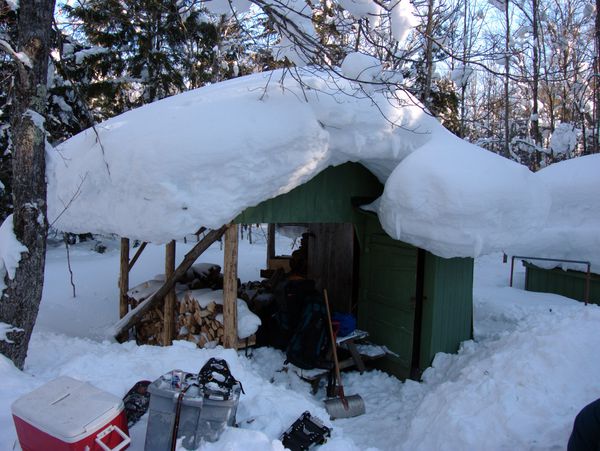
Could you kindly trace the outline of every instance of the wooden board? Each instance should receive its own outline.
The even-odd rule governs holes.
[[[322,291],[325,287],[328,291],[332,311],[351,312],[353,303],[354,251],[354,228],[352,224],[310,224],[309,229],[310,236],[308,240],[309,245],[308,256],[308,278],[314,280],[317,290]]]

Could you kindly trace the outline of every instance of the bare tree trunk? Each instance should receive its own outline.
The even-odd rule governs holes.
[[[506,28],[505,43],[505,69],[504,92],[505,107],[504,110],[504,155],[506,158],[510,158],[509,144],[510,138],[510,123],[509,119],[510,109],[509,88],[510,72],[510,56],[509,52],[510,48],[510,27],[509,4],[509,0],[505,0],[505,24]]]
[[[469,54],[470,46],[470,39],[468,34],[469,30],[468,26],[469,12],[469,0],[464,0],[463,34],[463,67],[466,67],[466,64],[470,56]],[[464,138],[466,134],[466,107],[465,103],[466,93],[466,83],[461,83],[460,100],[460,137]]]
[[[598,76],[600,76],[600,0],[596,0],[595,34],[595,51],[596,51],[594,68],[595,74],[594,78],[595,100],[595,121],[594,128],[595,126],[594,139],[594,150],[597,154],[600,150],[599,148],[600,134],[600,113],[597,112],[600,107],[600,93]]]
[[[539,53],[539,7],[538,0],[532,0],[532,11],[533,45],[533,75],[532,98],[533,104],[532,108],[531,131],[531,137],[536,145],[535,154],[535,170],[539,169],[540,165],[540,154],[539,147],[541,144],[541,136],[539,126],[539,116],[538,107],[540,70]]]
[[[19,331],[8,334],[11,342],[0,341],[0,352],[12,360],[19,369],[23,368],[32,331],[36,320],[42,293],[47,233],[45,163],[45,150],[46,136],[44,128],[44,116],[46,112],[49,47],[55,0],[21,0],[18,13],[18,35],[17,50],[25,53],[31,62],[30,66],[17,62],[18,72],[16,77],[11,119],[13,143],[13,172],[14,228],[17,239],[29,250],[23,254],[13,280],[9,280],[0,302],[0,321],[16,327]]]
[[[433,22],[434,0],[428,0],[428,6],[427,21],[425,33],[425,40],[426,44],[425,51],[425,81],[421,100],[424,106],[428,109],[430,109],[430,99],[433,70],[433,40],[431,39],[433,31]]]

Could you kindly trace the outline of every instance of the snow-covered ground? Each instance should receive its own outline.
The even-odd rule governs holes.
[[[24,372],[17,370],[10,361],[0,356],[0,449],[14,449],[16,438],[9,407],[16,398],[62,374],[81,379],[120,397],[139,379],[154,379],[175,367],[195,373],[211,355],[227,359],[234,375],[242,381],[246,394],[241,397],[237,417],[240,427],[228,429],[217,443],[203,445],[202,450],[283,450],[277,437],[306,409],[333,427],[332,437],[321,450],[474,450],[540,450],[565,449],[574,416],[585,405],[600,396],[600,308],[554,295],[531,293],[507,286],[508,267],[498,254],[477,259],[475,273],[475,341],[465,342],[457,355],[438,354],[420,383],[412,381],[402,382],[379,371],[343,373],[346,394],[359,393],[366,402],[366,415],[329,423],[323,404],[324,390],[313,396],[308,385],[291,373],[281,372],[284,354],[270,349],[256,349],[250,358],[226,349],[201,350],[181,341],[167,348],[115,343],[105,332],[118,318],[117,274],[119,257],[116,241],[105,240],[107,251],[101,255],[89,249],[94,244],[82,243],[70,248],[77,298],[73,298],[64,246],[50,245],[48,253],[44,296]],[[240,279],[256,280],[265,259],[264,240],[254,231],[255,244],[240,242]],[[149,246],[132,271],[131,287],[163,271],[163,247]],[[133,451],[143,450],[147,416],[131,429]],[[222,251],[215,244],[200,260],[206,262],[222,263]],[[178,259],[192,245],[178,244]],[[290,243],[282,239],[280,253]],[[523,272],[516,273],[522,287]]]

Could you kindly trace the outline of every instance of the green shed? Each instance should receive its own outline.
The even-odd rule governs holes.
[[[318,289],[327,288],[334,310],[351,312],[357,316],[359,328],[368,331],[371,341],[385,346],[396,355],[387,356],[381,363],[382,368],[401,378],[419,378],[423,369],[429,366],[436,352],[457,352],[460,342],[472,338],[472,310],[473,258],[440,258],[424,250],[391,238],[382,228],[376,215],[358,208],[381,195],[383,186],[374,175],[359,163],[346,163],[339,166],[328,168],[306,183],[284,194],[247,209],[236,218],[235,223],[305,224],[309,231],[308,276],[315,280]]]
[[[572,270],[565,270],[558,268],[545,269],[525,261],[523,263],[526,269],[525,276],[525,289],[529,291],[552,293],[560,295],[581,301],[585,301],[600,305],[600,275],[593,273],[589,273],[589,281],[587,272]]]

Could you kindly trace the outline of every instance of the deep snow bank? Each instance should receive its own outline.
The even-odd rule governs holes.
[[[396,238],[424,248],[442,257],[475,256],[505,249],[542,227],[548,214],[550,203],[550,198],[544,186],[536,182],[534,175],[524,166],[465,142],[446,131],[441,133],[398,165],[388,180],[378,208],[379,217],[386,232]]]
[[[591,262],[593,272],[600,273],[600,215],[600,155],[596,154],[571,159],[550,165],[535,174],[536,182],[544,185],[549,192],[551,199],[551,206],[547,222],[532,234],[527,241],[510,249],[513,254],[535,257],[555,258],[575,260],[587,260]],[[581,271],[585,271],[585,265],[554,262],[533,261],[536,265],[546,267],[560,266]]]
[[[303,73],[302,84],[289,75],[282,79],[282,71],[239,78],[180,94],[109,119],[92,130],[86,130],[48,153],[48,199],[50,220],[57,228],[74,232],[110,233],[160,243],[195,232],[200,226],[218,227],[229,221],[246,208],[303,184],[328,166],[350,161],[361,161],[383,181],[400,160],[442,128],[438,122],[425,114],[407,94],[401,94],[400,103],[394,103],[381,93],[365,96],[347,81],[324,74]]]

